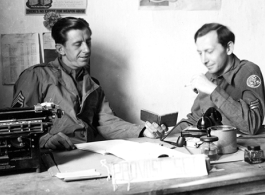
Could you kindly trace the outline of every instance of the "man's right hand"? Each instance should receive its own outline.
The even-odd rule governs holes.
[[[194,75],[191,80],[191,85],[193,89],[197,89],[200,92],[207,93],[205,94],[210,94],[214,91],[217,86],[217,85],[208,80],[206,76],[205,75],[201,73],[201,74]]]
[[[72,143],[68,136],[61,132],[60,132],[56,134],[51,137],[46,143],[44,147],[46,148],[53,149],[64,149],[69,150],[76,149],[75,145]]]

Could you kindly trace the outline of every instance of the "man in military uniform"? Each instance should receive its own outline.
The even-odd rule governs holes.
[[[197,51],[200,56],[202,62],[209,71],[205,74],[199,74],[194,76],[191,81],[191,86],[199,92],[191,109],[191,113],[187,115],[187,119],[182,119],[173,131],[180,131],[191,125],[192,126],[196,126],[196,124],[203,114],[208,108],[213,107],[221,113],[222,117],[222,123],[225,125],[230,125],[235,127],[241,132],[245,134],[256,134],[260,132],[263,123],[265,112],[265,103],[264,80],[260,68],[255,64],[246,60],[240,60],[233,52],[235,40],[234,34],[225,26],[215,23],[204,24],[196,33],[194,37],[197,48]]]
[[[90,76],[88,69],[91,52],[91,37],[92,33],[88,23],[82,18],[67,17],[58,20],[52,28],[52,36],[56,44],[56,50],[60,56],[54,60],[46,64],[40,64],[31,67],[22,72],[14,87],[14,98],[12,103],[12,107],[31,107],[39,103],[50,101],[60,106],[64,113],[63,117],[55,120],[50,131],[40,138],[40,148],[63,149],[74,149],[76,143],[95,141],[99,134],[106,139],[131,138],[142,136],[152,138],[156,138],[167,128],[163,125],[151,124],[146,122],[145,127],[141,125],[132,124],[121,119],[115,116],[110,106],[98,81]]]

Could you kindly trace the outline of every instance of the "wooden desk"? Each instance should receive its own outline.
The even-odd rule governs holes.
[[[95,194],[100,195],[119,194],[152,194],[156,195],[167,194],[201,194],[205,195],[226,194],[248,194],[265,192],[265,163],[260,164],[250,165],[245,162],[240,161],[231,163],[218,164],[216,168],[224,169],[223,171],[213,172],[207,176],[201,177],[191,178],[173,179],[149,182],[137,183],[132,183],[129,191],[127,191],[127,185],[119,185],[116,191],[114,193],[111,181],[107,181],[106,178],[91,180],[87,180],[71,182],[65,182],[55,177],[51,177],[47,171],[39,173],[22,173],[0,176],[1,189],[0,194],[10,195],[11,194],[36,194],[40,195],[45,194],[64,194],[62,195],[83,194],[90,195]],[[265,152],[265,138],[239,138],[237,142],[243,145],[257,143],[261,145],[262,148]]]

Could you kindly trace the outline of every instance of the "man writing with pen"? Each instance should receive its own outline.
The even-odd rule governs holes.
[[[146,122],[145,127],[141,125],[132,124],[121,119],[115,116],[98,81],[90,76],[88,71],[91,52],[91,38],[92,32],[87,22],[83,18],[66,17],[58,20],[52,28],[52,36],[56,44],[56,50],[60,56],[53,61],[45,64],[35,65],[22,72],[14,87],[14,98],[12,103],[12,107],[31,107],[39,103],[50,101],[58,105],[65,112],[61,119],[55,119],[51,130],[40,138],[40,148],[65,149],[70,150],[75,148],[74,144],[78,143],[89,142],[97,140],[101,137],[104,139],[116,139],[140,137],[143,136],[151,138],[158,138],[159,133],[160,134],[167,129],[164,125],[153,124]]]
[[[222,116],[222,124],[236,127],[241,133],[248,134],[257,134],[261,132],[263,127],[262,126],[265,114],[265,96],[263,76],[259,67],[255,64],[246,60],[241,60],[233,53],[234,49],[235,37],[234,33],[225,26],[217,23],[210,23],[208,24],[204,24],[195,34],[194,38],[199,56],[203,65],[207,68],[208,72],[205,74],[199,74],[194,76],[191,81],[191,86],[198,91],[198,94],[191,109],[191,113],[187,114],[187,119],[182,119],[172,131],[179,132],[189,126],[195,126],[204,113],[208,108],[212,107],[219,111]]]

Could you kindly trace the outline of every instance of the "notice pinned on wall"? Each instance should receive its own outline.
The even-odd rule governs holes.
[[[139,9],[161,10],[165,10],[169,9],[174,10],[190,10],[188,11],[197,10],[220,10],[222,2],[222,0],[139,0]]]
[[[38,33],[27,33],[23,34],[1,34],[1,43],[2,65],[2,82],[6,85],[10,84],[14,84],[23,70],[33,65],[40,63],[40,53],[39,44]]]
[[[25,2],[25,11],[26,15],[44,14],[51,11],[60,13],[61,14],[85,14],[86,12],[87,0],[40,0],[24,0]]]
[[[43,42],[44,61],[45,62],[47,63],[51,61],[56,60],[54,59],[58,56],[55,48],[55,42],[52,37],[51,34],[51,32],[46,32],[42,34]]]

